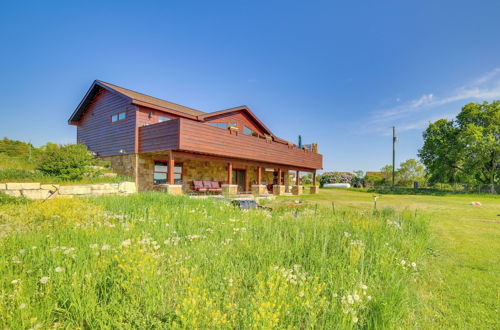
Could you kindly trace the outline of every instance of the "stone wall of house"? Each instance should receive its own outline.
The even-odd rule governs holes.
[[[175,163],[182,163],[183,169],[183,191],[187,191],[191,189],[193,180],[204,180],[217,181],[223,183],[227,183],[227,164],[222,162],[217,162],[200,160],[196,160],[188,158],[179,157],[175,159]],[[136,179],[139,191],[157,190],[157,187],[153,183],[154,160],[160,160],[165,161],[169,159],[167,154],[150,155],[141,153],[138,157],[138,176]],[[119,174],[134,177],[135,154],[129,155],[122,155],[103,157],[103,159],[110,161],[112,170]],[[242,169],[246,170],[246,191],[250,191],[252,185],[257,183],[257,167],[236,162],[233,162],[233,169]],[[273,184],[273,172],[266,172],[263,167],[262,172],[262,182],[269,184]],[[286,186],[288,173],[287,171],[283,171],[284,180]]]
[[[105,183],[97,184],[75,185],[66,185],[62,186],[55,184],[25,183],[0,183],[0,193],[4,193],[11,196],[18,197],[24,197],[29,199],[36,200],[60,197],[64,197],[68,198],[109,195],[124,195],[137,192],[136,186],[134,182],[122,182],[118,183]]]
[[[112,171],[117,174],[127,176],[134,177],[135,154],[124,154],[126,155],[106,156],[101,158],[104,160],[110,162]]]

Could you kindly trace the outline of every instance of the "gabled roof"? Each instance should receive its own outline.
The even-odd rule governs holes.
[[[86,110],[100,90],[104,89],[124,96],[131,100],[132,105],[133,104],[144,106],[175,113],[192,119],[196,119],[196,116],[204,114],[204,112],[154,97],[101,81],[95,80],[82,100],[69,119],[69,123],[74,123],[79,121]]]
[[[233,112],[244,112],[266,133],[281,141],[285,141],[274,136],[272,133],[247,106],[240,106],[228,109],[207,113],[154,97],[118,86],[105,82],[99,80],[95,80],[80,103],[71,116],[68,122],[74,124],[81,120],[83,115],[94,99],[99,92],[104,89],[121,95],[129,99],[132,104],[170,112],[191,119],[201,121],[206,121],[215,116]]]
[[[197,119],[201,121],[206,121],[213,117],[229,113],[241,111],[241,112],[245,112],[252,120],[266,132],[264,133],[274,136],[272,133],[248,107],[244,105],[236,107],[217,111],[200,115],[197,116]]]

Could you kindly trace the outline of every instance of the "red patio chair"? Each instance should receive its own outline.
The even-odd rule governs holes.
[[[211,189],[210,187],[209,191],[214,192],[218,192],[222,193],[222,189],[221,186],[220,186],[218,181],[212,181],[211,184]]]
[[[202,181],[196,180],[194,180],[193,183],[194,190],[198,192],[207,192],[208,190],[208,188],[205,188]]]

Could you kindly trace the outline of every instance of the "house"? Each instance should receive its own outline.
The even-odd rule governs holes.
[[[247,107],[243,106],[207,113],[130,90],[101,81],[95,80],[69,119],[69,124],[77,126],[77,142],[86,145],[95,155],[111,162],[111,167],[115,172],[132,177],[136,182],[139,190],[162,189],[170,193],[188,192],[193,189],[193,181],[206,180],[219,183],[227,194],[252,191],[257,194],[266,194],[266,189],[271,188],[278,194],[289,188],[288,172],[293,171],[312,172],[315,178],[316,169],[322,169],[322,155],[317,152],[317,148],[300,149],[294,144],[279,138]],[[301,192],[301,188],[296,181],[296,187],[292,189],[297,194]],[[317,188],[313,186],[312,191],[317,193]]]

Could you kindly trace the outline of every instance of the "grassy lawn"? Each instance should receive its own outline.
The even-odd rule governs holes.
[[[298,210],[284,208],[272,210],[240,210],[225,202],[170,196],[159,193],[145,193],[131,196],[102,197],[85,199],[55,199],[43,203],[0,198],[0,328],[129,328],[152,329],[177,328],[187,329],[200,328],[230,329],[315,328],[409,328],[415,321],[414,305],[419,302],[413,286],[422,281],[421,263],[424,259],[428,242],[428,220],[412,212],[396,213],[389,211],[379,215],[350,210],[333,213],[328,209],[302,208]]]
[[[415,307],[418,325],[425,328],[434,327],[483,328],[500,328],[499,312],[500,292],[499,282],[500,274],[500,204],[500,196],[482,195],[453,195],[437,196],[415,195],[379,195],[377,203],[379,209],[386,207],[402,210],[415,210],[430,217],[431,245],[425,266],[426,276],[423,282],[415,286],[420,296],[420,304]],[[371,210],[373,206],[373,194],[349,190],[331,189],[323,189],[320,194],[280,198],[277,203],[289,200],[302,200],[328,208],[332,208],[332,201],[337,209],[360,209]],[[479,207],[469,204],[473,201],[480,201],[483,205]]]

